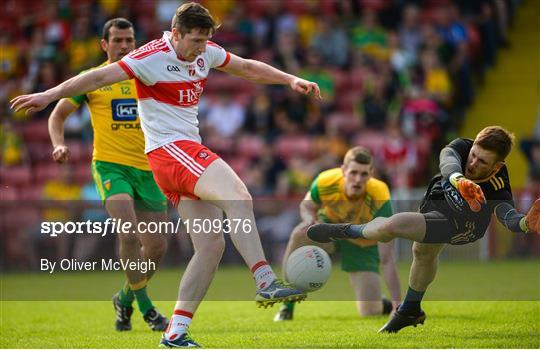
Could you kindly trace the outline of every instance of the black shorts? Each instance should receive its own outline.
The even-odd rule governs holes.
[[[461,219],[454,218],[439,211],[433,210],[434,211],[422,212],[426,222],[426,234],[422,243],[429,243],[433,244],[442,243],[447,243],[453,245],[461,245],[470,243],[482,238],[485,232],[480,233],[477,229],[477,225],[475,221],[471,220]]]

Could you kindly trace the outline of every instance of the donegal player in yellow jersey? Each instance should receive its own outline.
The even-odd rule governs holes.
[[[316,177],[300,206],[301,222],[292,232],[283,260],[283,271],[286,271],[286,263],[289,255],[296,249],[305,245],[318,245],[330,253],[336,250],[341,254],[341,269],[349,273],[351,284],[355,292],[358,313],[363,316],[389,313],[400,302],[400,286],[394,260],[392,243],[379,244],[375,241],[363,239],[346,240],[323,244],[313,242],[307,236],[307,228],[313,224],[321,222],[332,223],[350,222],[365,223],[376,217],[388,217],[392,215],[389,189],[385,183],[372,177],[372,156],[364,147],[354,147],[347,152],[342,167],[324,171]],[[278,321],[291,320],[293,316],[294,303],[286,302],[273,320]],[[382,299],[379,272],[379,266],[382,261],[385,279],[393,301]]]
[[[64,120],[84,102],[89,106],[94,134],[94,147],[92,165],[92,173],[99,193],[111,218],[120,219],[124,222],[131,222],[133,227],[137,227],[137,222],[166,221],[166,199],[155,183],[144,152],[144,136],[141,130],[137,110],[137,98],[135,85],[132,80],[126,80],[82,95],[60,100],[50,116],[49,123],[49,132],[54,149],[52,156],[55,161],[62,163],[68,160],[70,154],[69,149],[64,142]],[[155,271],[151,270],[145,273],[135,270],[126,270],[127,283],[113,298],[116,315],[116,329],[120,331],[131,330],[132,303],[136,300],[144,319],[153,331],[162,331],[166,329],[168,320],[156,310],[147,294],[146,287],[148,281]],[[158,264],[166,250],[166,238],[161,234],[128,233],[119,234],[119,256],[124,261],[150,260]],[[134,26],[127,19],[117,18],[108,21],[104,26],[101,47],[106,52],[108,60],[99,67],[118,61],[135,48]]]

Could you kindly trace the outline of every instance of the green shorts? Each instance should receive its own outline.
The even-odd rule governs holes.
[[[346,272],[368,271],[372,272],[379,273],[379,267],[380,261],[378,249],[378,245],[363,247],[347,241],[343,240],[341,241],[335,241],[336,251],[340,253],[341,257],[341,269]]]
[[[138,169],[134,167],[108,162],[95,160],[97,161],[92,161],[92,174],[100,197],[104,201],[111,196],[116,194],[125,193],[129,194],[135,200],[135,206],[136,210],[157,212],[167,210],[167,205],[166,198],[158,187],[154,179],[151,171],[146,171]]]

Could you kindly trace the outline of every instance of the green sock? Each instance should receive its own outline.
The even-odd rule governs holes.
[[[139,309],[143,315],[145,315],[147,311],[153,308],[155,308],[154,307],[150,299],[147,294],[146,287],[145,285],[145,287],[138,289],[134,291],[133,292],[137,300],[138,305]]]
[[[293,311],[294,311],[295,302],[287,301],[286,300],[283,304],[288,310]]]
[[[122,305],[127,307],[131,307],[133,302],[135,298],[135,296],[133,292],[130,288],[128,283],[126,282],[123,288],[120,290],[119,295],[119,299]]]

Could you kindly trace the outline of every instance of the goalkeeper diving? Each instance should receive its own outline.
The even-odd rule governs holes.
[[[365,224],[315,224],[308,229],[308,237],[316,242],[325,243],[337,240],[361,238],[383,242],[388,242],[397,237],[413,240],[413,262],[410,270],[409,285],[404,301],[386,324],[380,329],[380,333],[394,333],[405,327],[424,323],[426,316],[421,307],[421,301],[430,283],[434,280],[437,270],[438,256],[446,244],[459,245],[471,243],[483,237],[494,213],[498,220],[512,232],[529,234],[540,232],[540,199],[536,200],[527,215],[519,213],[514,206],[508,171],[504,161],[510,152],[514,142],[514,135],[500,126],[489,126],[480,131],[474,140],[462,138],[455,139],[441,151],[439,167],[440,173],[433,178],[423,199],[418,212],[407,212],[399,213],[387,218],[378,217]]]

